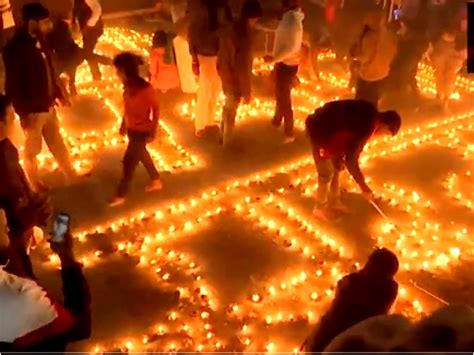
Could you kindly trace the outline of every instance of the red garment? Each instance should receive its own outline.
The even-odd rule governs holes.
[[[150,65],[149,69],[150,73],[150,81],[152,85],[156,90],[160,90],[162,92],[166,92],[169,90],[176,88],[180,86],[180,82],[177,67],[175,64],[166,64],[164,60],[165,54],[165,48],[156,48],[151,51],[150,58]]]
[[[332,136],[326,141],[321,142],[320,151],[320,156],[325,159],[334,159],[342,157],[353,147],[358,144],[358,140],[356,134],[350,131],[341,131],[336,133]]]
[[[326,3],[325,13],[326,23],[329,25],[333,24],[335,21],[338,7],[340,6],[340,1],[336,0],[328,0]]]
[[[158,122],[159,103],[157,93],[149,83],[147,86],[136,90],[125,90],[124,97],[124,118],[125,126],[129,131],[142,132],[149,132],[156,129]],[[156,115],[156,119],[152,118]]]
[[[52,322],[34,331],[19,338],[14,341],[13,346],[16,349],[21,349],[28,348],[32,347],[49,339],[51,339],[66,333],[73,327],[74,323],[74,319],[70,312],[64,308],[61,304],[51,299],[51,302],[57,313],[56,319]]]

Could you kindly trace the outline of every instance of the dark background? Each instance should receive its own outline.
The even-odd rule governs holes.
[[[104,13],[108,12],[112,12],[144,8],[150,7],[154,4],[154,0],[99,0],[103,8]],[[66,11],[72,8],[73,0],[40,0],[40,2],[47,7],[53,13]],[[12,6],[15,13],[18,14],[22,6],[26,3],[33,2],[37,2],[30,0],[10,0]]]
[[[468,10],[468,59],[467,64],[469,74],[470,73],[474,73],[474,3],[469,3],[467,4]]]

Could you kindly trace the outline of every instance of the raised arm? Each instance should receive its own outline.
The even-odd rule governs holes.
[[[87,24],[87,26],[92,27],[96,25],[100,18],[102,14],[102,9],[99,0],[85,0],[87,5],[91,8],[92,12],[92,15]]]

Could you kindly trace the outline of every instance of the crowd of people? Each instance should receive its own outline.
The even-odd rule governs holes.
[[[256,24],[266,13],[259,0],[243,0],[236,17],[225,0],[163,1],[173,17],[174,35],[162,30],[155,32],[151,46],[147,80],[140,74],[146,60],[132,53],[120,53],[113,59],[95,53],[95,47],[104,30],[99,0],[75,0],[73,9],[52,19],[48,9],[36,1],[23,6],[21,22],[13,33],[9,24],[2,32],[2,55],[5,68],[5,95],[0,95],[0,208],[5,211],[8,228],[9,244],[4,253],[9,263],[0,272],[0,295],[3,319],[16,319],[16,322],[0,323],[0,351],[64,351],[65,343],[89,337],[91,329],[90,297],[87,283],[73,253],[72,237],[69,233],[63,242],[50,242],[61,261],[64,299],[63,304],[53,300],[37,282],[29,254],[34,226],[46,227],[51,220],[52,210],[47,188],[41,179],[37,159],[44,140],[68,181],[80,179],[73,166],[61,134],[56,105],[69,106],[77,91],[75,79],[78,66],[87,60],[93,80],[101,80],[101,65],[113,65],[122,84],[124,113],[119,133],[129,138],[123,161],[123,174],[109,206],[124,204],[136,167],[141,162],[151,177],[147,192],[160,191],[164,184],[146,146],[156,138],[159,118],[159,94],[178,87],[186,94],[196,94],[195,135],[202,138],[216,127],[225,146],[232,141],[237,112],[240,105],[251,101],[254,33]],[[341,1],[329,0],[323,5],[314,0],[281,0],[281,14],[275,34],[273,53],[264,57],[265,62],[274,65],[274,95],[276,106],[271,125],[284,128],[284,144],[295,142],[292,91],[297,84],[302,65],[309,65],[309,73],[318,77],[317,54],[332,47],[339,63],[351,72],[356,97],[327,103],[307,117],[306,126],[318,175],[318,189],[314,214],[320,219],[332,221],[348,211],[340,197],[339,174],[345,167],[360,187],[364,196],[371,201],[375,198],[359,166],[359,158],[365,146],[372,137],[383,134],[394,136],[401,130],[402,118],[395,110],[381,111],[384,97],[394,92],[420,97],[416,76],[419,62],[425,58],[431,61],[435,73],[438,101],[447,109],[457,76],[466,59],[466,19],[457,1],[406,1],[390,15],[380,1],[373,0]],[[351,327],[360,327],[361,322],[388,314],[397,296],[398,287],[393,278],[398,269],[398,261],[393,252],[377,248],[362,271],[347,276],[339,282],[334,302],[304,346],[306,351],[321,352],[325,349],[369,351],[371,345],[351,333]],[[419,342],[398,343],[388,350],[472,350],[473,342],[448,341],[437,347],[434,337],[425,347],[415,347]],[[18,151],[9,139],[15,111],[19,117],[25,138],[23,172]],[[357,34],[348,42],[346,25],[352,11],[360,13]],[[220,129],[215,122],[215,113],[221,88],[225,97]],[[72,33],[76,23],[82,35],[82,47],[76,43]],[[444,325],[434,330],[445,334],[454,329]],[[62,74],[67,78],[67,86],[59,79]],[[19,312],[20,308],[38,313]]]

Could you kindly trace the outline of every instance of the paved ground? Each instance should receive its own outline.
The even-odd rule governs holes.
[[[441,305],[439,301],[416,288],[416,284],[449,302],[472,302],[473,279],[471,271],[473,254],[472,227],[472,177],[465,174],[472,169],[473,115],[467,88],[458,87],[462,100],[454,104],[452,115],[443,115],[428,101],[420,111],[410,110],[408,102],[403,102],[404,127],[402,136],[392,140],[374,142],[366,151],[364,168],[375,190],[386,199],[380,206],[391,221],[386,220],[355,193],[351,179],[343,178],[347,202],[353,212],[338,223],[325,224],[311,216],[316,177],[309,153],[309,145],[301,129],[304,118],[324,101],[349,94],[344,88],[343,77],[332,64],[326,64],[323,86],[306,80],[294,93],[298,125],[297,142],[289,145],[282,145],[282,133],[269,125],[272,108],[267,70],[257,63],[256,68],[261,75],[255,79],[256,93],[253,103],[242,111],[233,146],[222,150],[215,135],[198,141],[193,135],[192,110],[192,98],[172,92],[162,96],[162,140],[153,146],[156,161],[162,166],[165,189],[160,193],[144,194],[147,178],[144,171],[138,170],[131,197],[123,207],[111,210],[106,204],[120,176],[120,160],[124,146],[112,128],[116,125],[120,93],[109,85],[109,78],[98,84],[101,99],[94,93],[86,93],[91,84],[82,84],[84,92],[72,109],[61,112],[71,150],[80,165],[93,167],[92,177],[73,186],[64,186],[57,173],[51,172],[49,157],[45,155],[44,177],[54,186],[53,197],[58,209],[72,213],[79,257],[84,261],[93,296],[93,334],[91,340],[71,346],[71,350],[161,350],[205,350],[290,351],[299,346],[332,297],[334,282],[365,260],[373,245],[385,245],[396,251],[402,263],[400,282],[403,287],[396,309],[414,318]],[[44,244],[32,253],[42,283],[59,294],[57,264]],[[113,48],[147,48],[148,39],[120,30],[112,30],[100,48],[105,52],[117,51]],[[420,76],[428,81],[424,88],[429,91],[429,73],[421,71]]]

